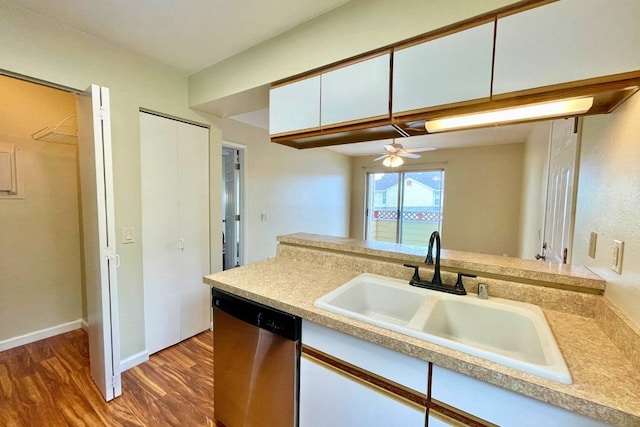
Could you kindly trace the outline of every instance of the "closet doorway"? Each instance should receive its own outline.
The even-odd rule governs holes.
[[[222,235],[223,239],[222,258],[223,271],[243,265],[244,218],[243,211],[243,179],[245,147],[227,142],[223,142],[222,153],[222,210]]]
[[[210,303],[209,290],[202,284],[202,277],[210,273],[209,202],[209,127],[198,124],[161,116],[151,112],[140,111],[142,227],[143,275],[146,350],[152,354],[208,329],[210,324]]]

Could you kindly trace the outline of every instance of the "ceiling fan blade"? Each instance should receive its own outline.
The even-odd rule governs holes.
[[[374,159],[373,161],[378,161],[387,157],[388,157],[388,154],[384,154]]]
[[[418,154],[415,154],[404,151],[403,152],[399,152],[398,155],[403,157],[412,158],[418,158],[422,157]]]
[[[385,150],[389,152],[390,153],[395,153],[399,150],[398,149],[394,144],[385,144],[384,146]]]
[[[410,153],[420,152],[431,151],[436,150],[436,147],[428,146],[430,147],[414,148],[405,150]]]

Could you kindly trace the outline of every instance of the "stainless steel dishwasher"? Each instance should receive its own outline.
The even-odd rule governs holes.
[[[214,325],[214,414],[217,426],[234,427],[285,427],[298,425],[298,413],[300,342],[301,321],[298,317],[213,289],[212,298]]]

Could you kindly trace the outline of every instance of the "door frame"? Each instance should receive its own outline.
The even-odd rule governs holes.
[[[240,164],[239,177],[239,198],[238,196],[240,220],[238,241],[240,242],[238,265],[244,265],[246,261],[247,233],[246,234],[247,212],[247,189],[245,184],[246,182],[246,168],[248,152],[248,146],[227,141],[223,139],[222,144],[222,149],[227,148],[239,151],[238,160]],[[224,168],[221,154],[221,167]]]
[[[104,366],[100,366],[103,372],[111,372],[113,386],[111,394],[116,394],[109,399],[109,393],[103,394],[106,400],[111,400],[112,398],[121,394],[121,385],[120,374],[121,370],[120,349],[120,334],[118,312],[119,314],[119,307],[117,293],[117,285],[113,287],[113,292],[104,288],[109,286],[103,282],[101,292],[103,293],[106,291],[109,296],[109,302],[110,310],[98,321],[105,322],[111,325],[109,337],[102,337],[103,342],[107,342],[112,348],[110,360],[104,360]],[[0,68],[0,75],[59,90],[65,91],[78,96],[91,96],[91,87],[84,90],[78,89],[7,70]],[[117,268],[115,248],[115,240],[114,238],[113,252],[107,255],[113,256],[112,261],[108,261],[110,271],[115,273]],[[111,208],[113,208],[113,182],[111,179],[111,187],[109,191],[111,199]],[[83,264],[82,268],[84,269],[84,247],[81,247]],[[86,329],[88,335],[90,335],[90,325]],[[113,209],[108,215],[113,219]],[[110,158],[107,167],[112,167]],[[111,137],[109,128],[107,137]],[[78,152],[78,165],[80,161],[80,157]],[[80,180],[80,175],[78,170],[78,180]],[[81,285],[86,287],[86,281]],[[114,233],[111,237],[115,237]]]

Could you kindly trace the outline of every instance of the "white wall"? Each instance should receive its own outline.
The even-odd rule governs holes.
[[[231,120],[219,120],[219,124],[225,141],[246,146],[245,153],[245,213],[246,233],[249,238],[245,245],[246,253],[245,264],[275,256],[276,246],[276,236],[296,232],[305,232],[347,237],[349,233],[349,218],[351,159],[347,156],[321,148],[301,150],[271,143],[269,139],[268,131]],[[266,221],[261,220],[261,213],[268,215]]]
[[[636,324],[640,325],[640,145],[640,95],[636,94],[612,114],[585,117],[583,128],[573,252],[573,263],[587,266],[607,281],[605,296],[630,317]],[[625,244],[622,275],[610,270],[614,239],[623,240]],[[592,259],[588,255],[589,238],[590,232],[598,232],[596,258]]]
[[[530,133],[525,143],[522,173],[522,188],[520,222],[519,234],[518,257],[532,259],[541,252],[546,191],[548,151],[551,121],[536,123]]]
[[[509,144],[444,150],[440,150],[424,153],[420,159],[407,159],[402,169],[417,168],[431,169],[445,168],[443,207],[442,242],[443,248],[466,251],[502,255],[506,253],[514,257],[517,251],[520,208],[521,175],[524,144]],[[375,156],[355,158],[353,162],[351,228],[351,236],[355,238],[363,238],[364,221],[365,177],[367,172],[378,172],[388,170],[377,163],[372,163]],[[435,163],[419,166],[420,163],[446,161],[447,165]]]
[[[191,106],[196,106],[245,91],[378,48],[517,2],[513,0],[354,0],[313,20],[203,70],[190,77],[189,100]]]
[[[24,183],[25,190],[20,199],[0,199],[0,341],[38,330],[80,319],[82,315],[82,302],[77,172],[77,146],[33,141],[31,134],[45,127],[51,127],[75,112],[75,95],[6,77],[0,76],[0,143],[12,143],[19,152],[19,173]],[[75,119],[70,119],[69,123],[75,123]]]

